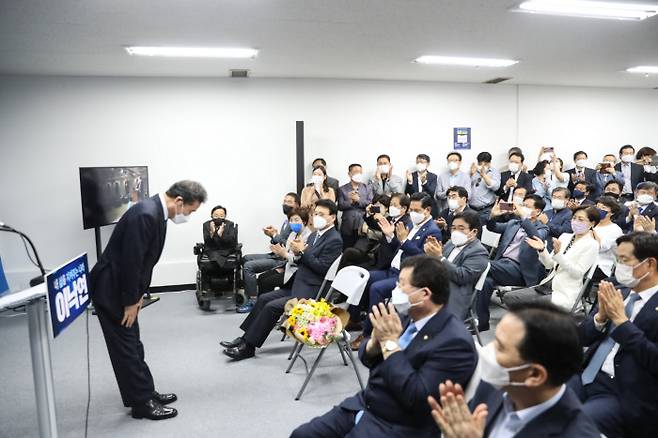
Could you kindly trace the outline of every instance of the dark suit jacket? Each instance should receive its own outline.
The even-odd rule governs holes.
[[[644,181],[644,167],[635,163],[630,163],[631,167],[631,186],[634,192],[636,187],[639,183]],[[615,166],[615,170],[623,173],[621,169],[621,163],[617,163]]]
[[[208,221],[203,224],[203,234],[206,253],[211,260],[214,260],[221,268],[225,264],[227,256],[228,256],[234,252],[238,242],[237,229],[236,225],[231,221],[225,220],[224,224],[225,228],[222,236],[219,236],[216,232],[212,237],[210,233],[210,223],[213,221]]]
[[[375,255],[374,266],[370,269],[375,270],[387,270],[396,254],[388,243],[384,235],[379,241],[379,243]],[[394,225],[401,221],[407,229],[411,229],[413,225],[408,214],[406,214],[395,220],[391,221],[389,217],[389,221]]]
[[[627,321],[611,332],[611,336],[620,346],[614,358],[615,379],[624,423],[628,426],[625,436],[647,437],[655,435],[658,428],[658,415],[656,415],[658,403],[658,294],[654,294],[638,314],[633,322]],[[591,312],[591,316],[580,324],[579,328],[582,345],[589,347],[585,354],[584,369],[591,359],[596,349],[610,331],[610,322],[603,333],[595,329],[594,316],[598,310],[598,306]],[[624,288],[622,292],[625,299],[631,290]]]
[[[629,213],[629,208],[622,203],[621,206],[621,211],[615,221],[622,229],[626,233],[633,231],[633,219],[627,222]],[[645,209],[641,211],[640,215],[655,219],[658,223],[658,205],[653,203],[648,205]]]
[[[432,216],[435,217],[438,213],[437,205],[436,200],[434,195],[436,191],[437,183],[438,178],[436,174],[428,171],[425,185],[422,185],[422,192],[428,194],[432,199]],[[419,172],[415,170],[412,174],[412,178],[413,184],[409,184],[408,179],[405,187],[405,193],[411,195],[417,192],[419,177]]]
[[[302,256],[297,263],[298,267],[292,286],[292,296],[299,298],[311,298],[316,295],[330,266],[341,255],[343,242],[339,233],[334,226],[323,234],[315,241],[318,232],[312,233],[307,240],[307,247]]]
[[[390,243],[386,242],[394,255],[396,254],[399,249],[403,250],[401,261],[403,261],[408,257],[424,254],[424,244],[428,236],[433,235],[439,242],[442,239],[440,231],[434,220],[430,219],[421,227],[412,239],[406,239],[402,245],[395,235]]]
[[[501,173],[501,182],[499,190],[495,193],[504,201],[507,201],[509,196],[509,191],[505,184],[510,177],[511,177],[512,173],[508,170]],[[533,177],[526,172],[521,171],[517,177],[517,186],[525,187],[528,194],[533,193],[532,180]],[[513,190],[514,188],[510,189]]]
[[[529,219],[513,219],[505,223],[496,222],[494,219],[490,219],[487,224],[488,230],[502,235],[500,239],[496,254],[494,260],[500,259],[520,228],[523,228],[529,238],[537,236],[546,241],[549,232],[547,226],[538,221],[533,224]],[[545,276],[546,270],[539,260],[537,251],[532,248],[523,240],[519,255],[519,262],[526,286],[533,286],[538,284]]]
[[[560,210],[556,210],[552,209],[544,211],[549,220],[547,224],[549,231],[549,235],[552,237],[559,238],[564,233],[572,233],[571,225],[572,211],[568,208],[564,208]],[[549,241],[553,241],[549,239]]]
[[[363,183],[358,184],[358,193],[361,200],[357,203],[352,203],[349,194],[353,191],[351,182],[340,187],[337,196],[337,201],[338,209],[342,211],[342,215],[340,229],[342,234],[348,236],[356,233],[358,229],[363,223],[363,217],[366,207],[372,202],[373,196],[371,186]]]
[[[159,196],[157,195],[136,204],[127,211],[118,222],[100,259],[90,273],[90,294],[95,305],[101,307],[116,319],[122,319],[124,307],[137,303],[150,286],[153,268],[159,259],[165,242],[166,228],[165,216]]]
[[[596,170],[589,168],[585,167],[584,172],[585,182],[589,185],[596,186]],[[568,188],[570,191],[574,191],[575,185],[572,176],[576,174],[576,168],[566,170],[569,175],[569,179]]]
[[[476,239],[466,244],[456,257],[453,262],[448,261],[447,259],[455,247],[451,242],[446,243],[443,252],[446,259],[443,263],[448,272],[450,280],[450,295],[448,305],[448,309],[452,311],[459,319],[463,320],[467,318],[476,283],[486,268],[489,261],[489,253],[479,240]]]
[[[570,388],[566,388],[565,393],[555,405],[526,424],[514,437],[519,438],[565,437],[572,438],[597,438],[601,436],[595,425],[583,411],[582,406],[576,395]],[[488,413],[484,436],[489,436],[495,423],[498,415],[503,415],[503,392],[482,381],[469,405],[473,408],[482,402],[488,406]]]
[[[465,386],[473,374],[477,359],[472,338],[462,322],[444,307],[419,331],[405,350],[393,354],[386,360],[380,355],[370,359],[364,354],[369,338],[363,340],[359,353],[360,360],[371,370],[366,389],[343,401],[339,406],[350,411],[366,410],[361,420],[367,431],[374,417],[390,427],[389,437],[437,437],[440,433],[431,416],[427,399],[427,395],[438,396],[438,384],[448,379]],[[373,426],[371,430],[375,431],[380,429]],[[406,328],[405,320],[402,326]]]

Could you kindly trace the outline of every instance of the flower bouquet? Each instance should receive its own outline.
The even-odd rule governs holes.
[[[320,348],[324,348],[336,339],[341,333],[349,318],[349,314],[345,310],[328,303],[323,299],[317,301],[313,299],[303,299],[299,300],[295,298],[288,301],[285,307],[285,318],[281,326],[287,335],[299,342],[311,347]]]

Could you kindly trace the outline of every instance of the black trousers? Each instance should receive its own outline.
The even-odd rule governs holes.
[[[242,338],[249,344],[256,347],[261,347],[283,313],[286,302],[291,299],[291,289],[280,289],[265,293],[259,296],[254,307],[240,327],[245,333]]]
[[[151,398],[154,391],[154,381],[148,366],[144,360],[144,347],[140,340],[140,334],[138,320],[136,319],[132,327],[128,328],[121,325],[121,320],[117,320],[101,307],[96,306],[96,311],[104,336],[109,354],[124,406],[131,407],[145,402]]]

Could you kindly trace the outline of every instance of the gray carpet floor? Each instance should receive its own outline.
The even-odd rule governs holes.
[[[197,309],[193,291],[162,293],[160,301],[140,312],[140,328],[148,363],[154,376],[157,390],[161,392],[176,392],[180,400],[173,405],[180,411],[178,417],[165,421],[135,420],[130,417],[128,409],[123,407],[97,318],[89,315],[91,379],[91,403],[88,437],[287,437],[295,427],[324,412],[359,389],[355,374],[351,367],[345,367],[336,348],[328,350],[301,400],[295,402],[294,397],[304,380],[306,370],[300,360],[289,375],[284,373],[292,343],[289,339],[281,343],[279,333],[272,333],[255,358],[235,363],[222,354],[218,343],[220,339],[230,340],[242,333],[238,327],[244,317],[231,310],[231,300],[225,299],[216,301],[213,306],[218,310],[208,314]],[[38,437],[38,431],[26,316],[3,313],[0,318],[0,437]],[[52,342],[53,365],[59,437],[84,437],[87,392],[86,320],[82,316]],[[492,317],[494,324],[502,314],[501,309],[492,307]],[[306,349],[305,355],[311,362],[317,353]],[[482,334],[486,343],[492,337],[493,331]],[[364,382],[367,378],[367,370],[359,364]]]

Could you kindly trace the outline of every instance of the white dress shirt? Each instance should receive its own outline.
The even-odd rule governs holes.
[[[652,297],[658,290],[658,285],[637,293],[641,296],[634,304],[629,320],[633,322],[637,315],[642,309],[643,307]],[[617,353],[620,345],[616,343],[606,358],[601,368],[602,371],[613,377],[615,376],[614,362],[614,358]],[[603,331],[605,327],[605,323],[600,325],[594,318],[595,326],[598,330]],[[624,302],[624,306],[630,297],[630,293],[629,295]],[[635,293],[632,289],[631,293]]]
[[[566,385],[563,384],[558,392],[552,397],[546,401],[534,406],[516,411],[513,406],[513,403],[506,392],[503,396],[503,408],[496,418],[495,423],[489,435],[490,438],[512,438],[520,431],[531,421],[557,404],[566,391]]]

